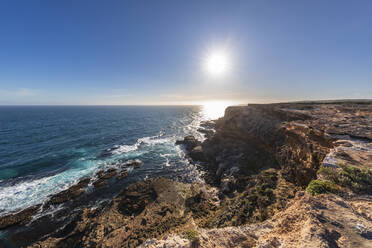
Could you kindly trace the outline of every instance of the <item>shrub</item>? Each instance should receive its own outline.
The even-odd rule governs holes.
[[[315,179],[317,180],[312,180],[307,187],[306,190],[307,191],[312,194],[315,195],[327,193],[336,193],[339,191],[337,187],[334,183],[330,181],[325,181],[319,180]]]
[[[372,193],[372,170],[366,169],[362,169],[352,166],[343,164],[339,164],[340,168],[338,169],[334,168],[324,167],[320,168],[318,172],[324,179],[345,188],[349,188],[351,191],[359,193],[360,192]]]
[[[187,230],[182,233],[182,237],[186,239],[188,239],[192,241],[197,239],[199,237],[199,233],[195,230],[189,229],[191,230]]]
[[[372,187],[372,170],[366,169],[360,169],[356,167],[350,166],[342,166],[342,170],[340,173],[339,178],[335,181],[340,185],[345,187],[349,187],[352,191],[357,192],[364,192],[371,193]]]
[[[318,172],[321,175],[327,180],[329,180],[335,182],[339,176],[339,169],[335,168],[325,167],[321,167]]]

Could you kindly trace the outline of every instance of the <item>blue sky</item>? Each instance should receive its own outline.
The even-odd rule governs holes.
[[[306,1],[247,1],[161,1],[140,0],[128,1],[0,1],[0,104],[185,104],[219,100],[242,102],[266,102],[311,99],[372,98],[372,1],[326,1],[322,0]],[[217,79],[208,78],[202,68],[203,59],[211,50],[222,47],[228,51],[232,65],[229,74]]]

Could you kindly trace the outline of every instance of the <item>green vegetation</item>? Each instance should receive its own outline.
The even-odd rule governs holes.
[[[233,196],[224,198],[221,203],[221,205],[214,214],[210,215],[201,226],[209,228],[217,227],[236,226],[243,225],[247,223],[260,222],[265,220],[273,215],[277,209],[281,209],[285,206],[289,199],[294,197],[295,192],[294,185],[285,181],[276,169],[268,169],[258,174],[240,178],[237,179],[237,191]]]
[[[182,237],[184,238],[192,241],[198,239],[199,235],[199,233],[195,230],[189,229],[191,230],[187,230],[182,233]]]
[[[322,178],[323,178],[330,181],[335,182],[339,176],[338,175],[338,170],[337,168],[325,167],[321,167],[318,172],[318,174],[322,176]]]
[[[315,194],[331,192],[332,193],[342,193],[342,191],[334,192],[331,190],[327,189],[327,187],[337,186],[344,189],[344,190],[348,189],[356,193],[363,193],[372,194],[372,170],[366,169],[362,169],[352,166],[343,164],[339,164],[340,168],[322,167],[318,172],[323,180],[314,180],[309,185],[307,189],[310,192]],[[323,185],[328,184],[325,186]]]
[[[274,193],[274,189],[276,188],[278,179],[276,171],[269,169],[252,178],[249,181],[246,190],[240,194],[234,199],[232,201],[224,214],[228,218],[226,213],[235,215],[231,219],[231,224],[235,226],[241,225],[251,221],[262,221],[266,219],[271,215],[269,211],[268,207],[274,203],[275,199]]]
[[[339,173],[339,177],[334,181],[338,184],[344,187],[346,187],[350,188],[353,192],[362,193],[367,193],[371,194],[372,192],[372,170],[366,169],[360,169],[356,167],[350,166],[343,166],[341,171]]]
[[[317,180],[312,180],[307,187],[306,190],[307,191],[312,194],[315,195],[327,193],[336,193],[339,191],[338,187],[334,183],[330,181],[325,181],[319,180],[315,179]]]

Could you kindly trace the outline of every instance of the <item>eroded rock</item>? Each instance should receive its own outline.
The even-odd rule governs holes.
[[[47,201],[46,206],[50,205],[51,204],[59,204],[70,200],[79,196],[85,192],[84,188],[87,187],[90,181],[90,178],[86,178],[82,179],[76,184],[68,188],[68,189],[58,193],[52,196],[48,202]]]
[[[142,181],[127,188],[123,191],[122,195],[122,199],[119,204],[118,208],[122,214],[127,215],[133,215],[131,214],[138,215],[143,211],[147,205],[151,203],[157,199],[157,194],[155,190],[152,185],[152,181]]]
[[[33,216],[34,215],[38,212],[41,206],[41,204],[39,205],[33,206],[25,209],[17,213],[10,214],[0,217],[0,230],[15,225],[25,225],[31,221]]]
[[[191,215],[206,217],[217,205],[218,204],[210,200],[216,198],[216,191],[204,185],[192,184],[185,184],[162,178],[157,178],[151,180],[141,181],[126,188],[121,195],[114,199],[111,204],[99,211],[91,209],[84,209],[83,213],[69,231],[57,238],[51,237],[36,243],[34,247],[57,247],[68,244],[70,246],[78,245],[82,247],[136,247],[150,238],[162,236],[182,228],[188,228],[192,220]]]
[[[99,171],[97,174],[98,178],[103,179],[109,179],[116,175],[117,173],[117,169],[113,168],[111,168],[106,171]]]

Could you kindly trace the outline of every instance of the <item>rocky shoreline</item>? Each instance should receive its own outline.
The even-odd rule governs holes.
[[[128,176],[127,170],[110,170],[98,172],[93,182],[88,178],[53,196],[42,206],[37,206],[0,218],[0,228],[6,231],[4,242],[10,242],[17,247],[232,247],[372,247],[372,101],[351,102],[327,102],[289,103],[237,106],[227,108],[224,117],[214,121],[202,123],[199,131],[205,134],[206,140],[202,142],[190,135],[175,143],[184,147],[191,162],[196,164],[204,173],[206,184],[176,182],[170,179],[160,178],[141,181],[124,188],[121,194],[98,208],[86,207],[75,211],[57,213],[68,220],[59,224],[57,228],[51,228],[47,220],[32,218],[42,208],[50,207],[61,203],[81,201],[85,196],[85,189],[90,183],[99,188],[108,186],[108,180],[120,180]],[[131,161],[126,165],[136,167],[141,166],[140,161]]]

